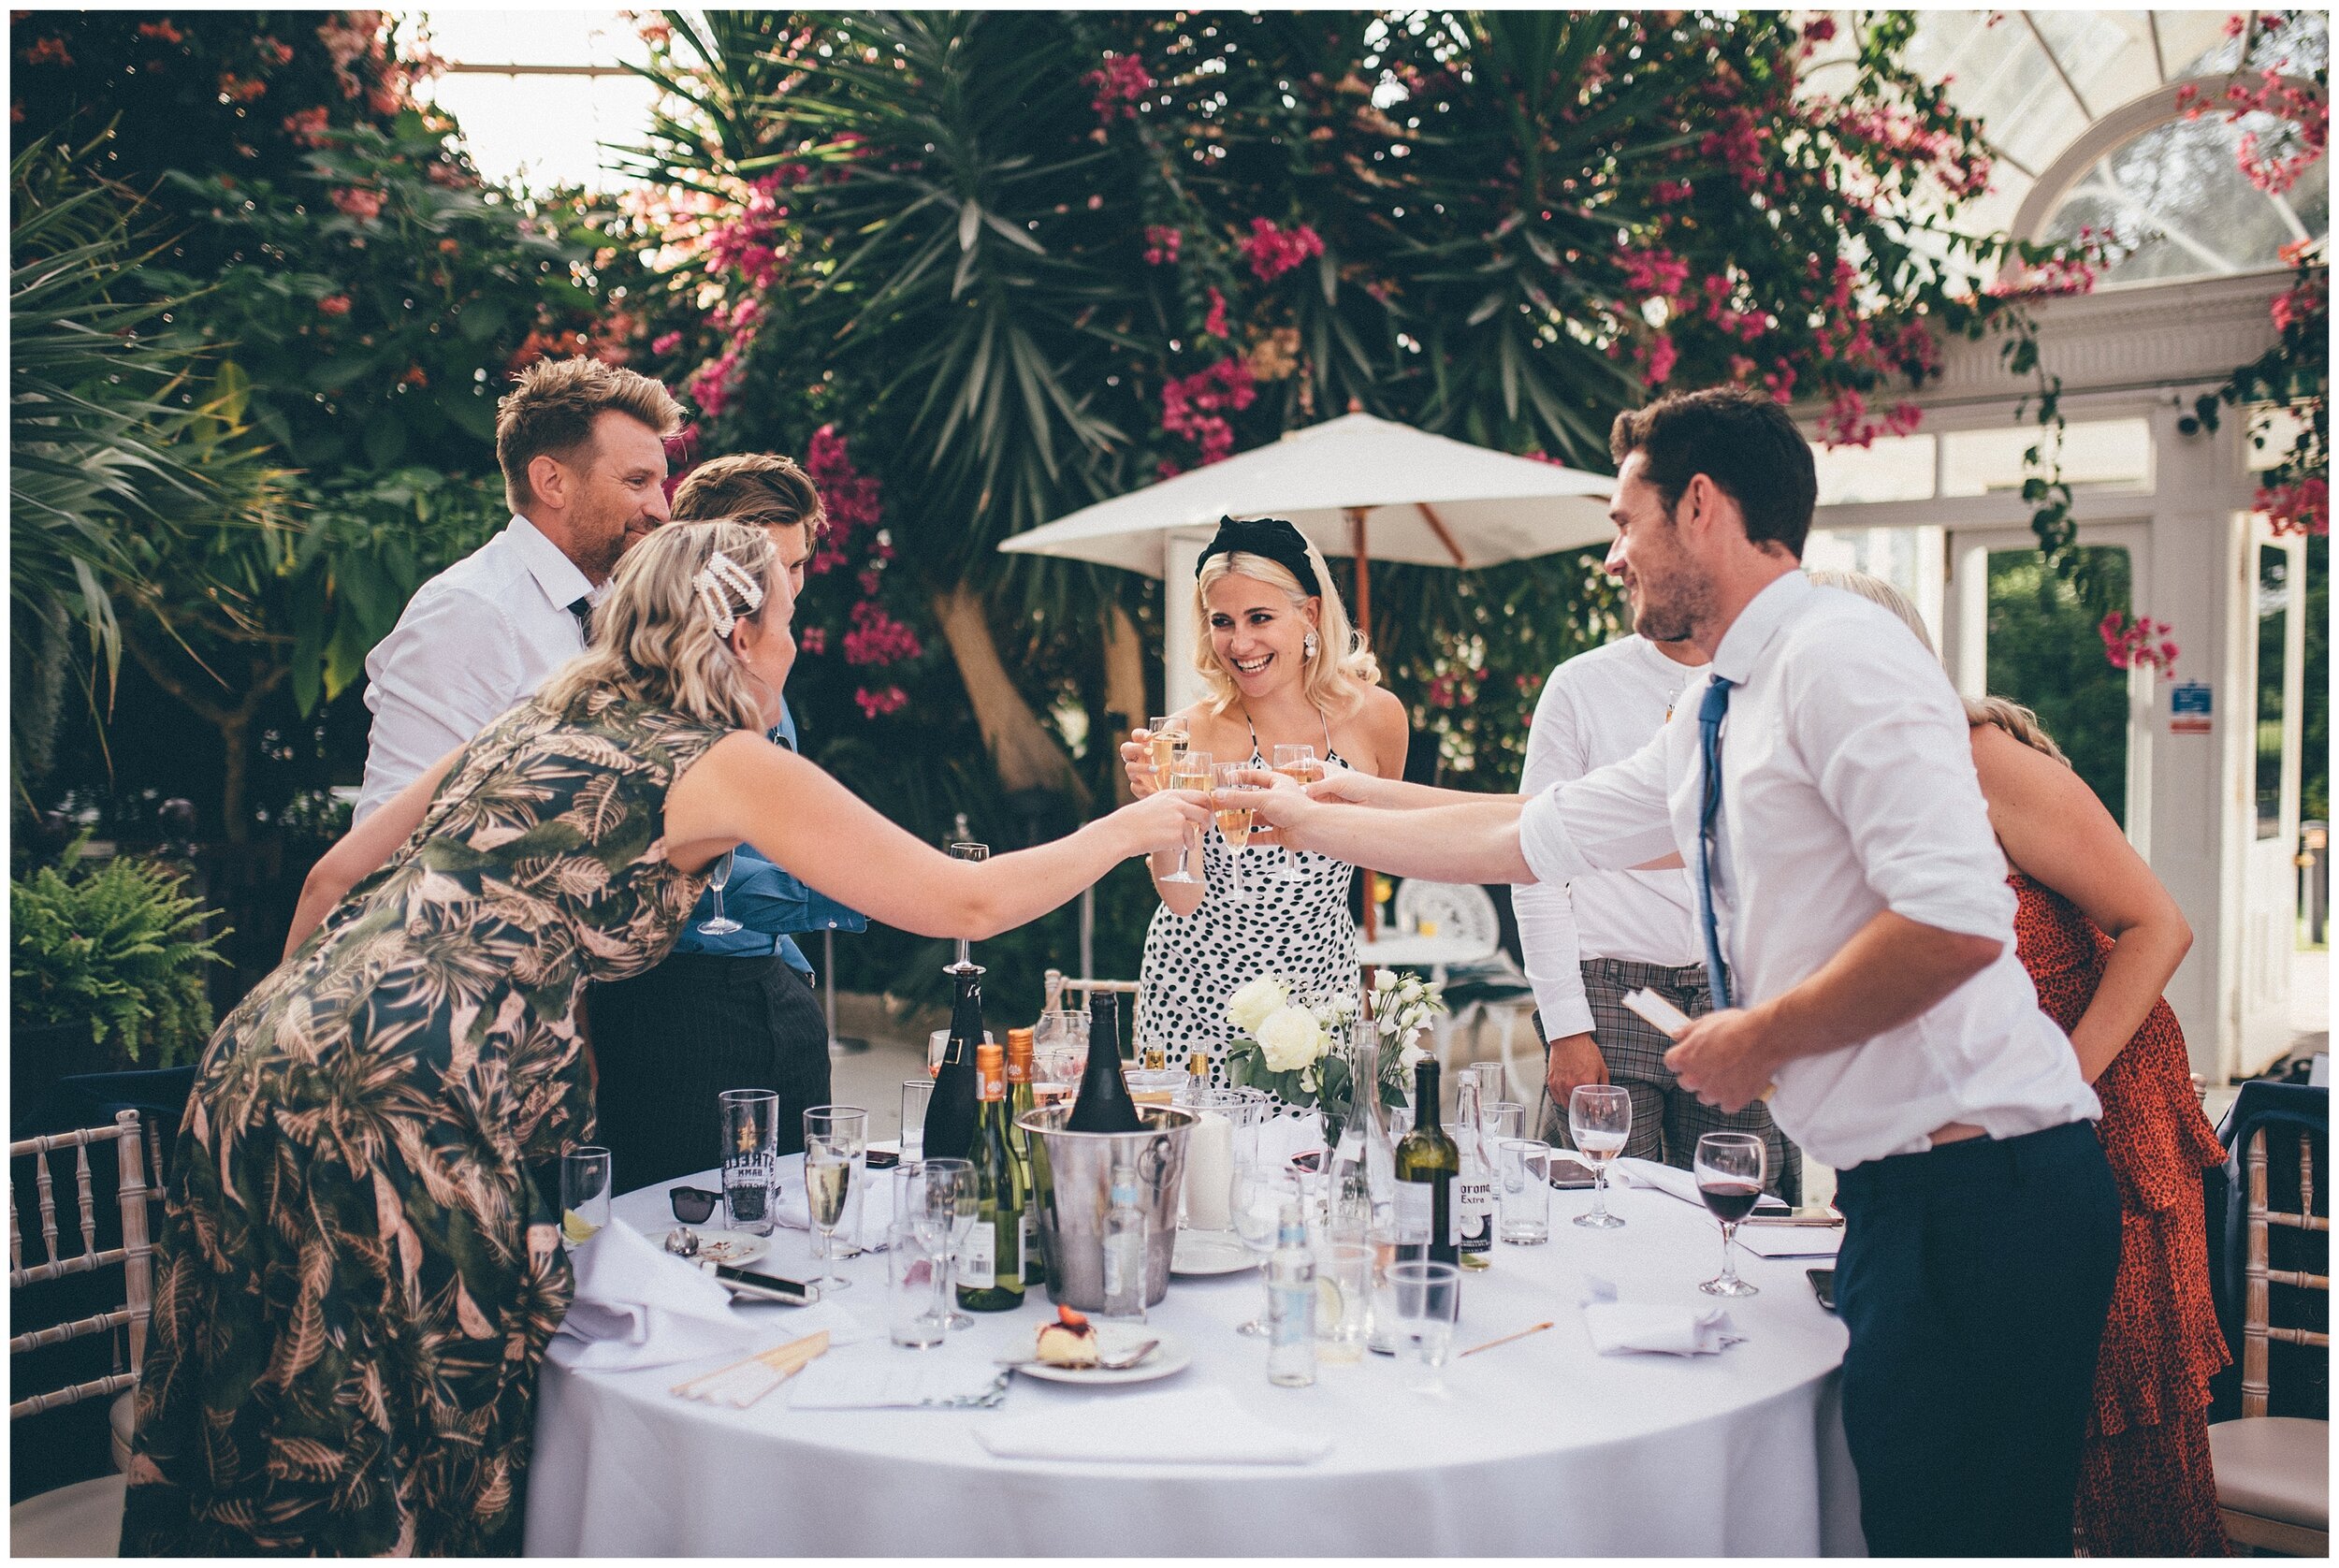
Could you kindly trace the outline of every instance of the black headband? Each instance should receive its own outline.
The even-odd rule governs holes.
[[[1223,517],[1217,532],[1197,561],[1197,578],[1212,556],[1240,552],[1262,557],[1286,568],[1308,594],[1321,596],[1322,588],[1303,537],[1291,522],[1275,518],[1246,520]]]

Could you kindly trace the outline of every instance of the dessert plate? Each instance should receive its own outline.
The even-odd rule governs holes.
[[[1229,1232],[1180,1231],[1174,1239],[1171,1267],[1173,1276],[1212,1276],[1242,1271],[1257,1267],[1258,1259]]]
[[[1154,1352],[1136,1366],[1117,1371],[1049,1365],[1035,1361],[1016,1363],[1016,1370],[1033,1378],[1068,1384],[1104,1387],[1148,1382],[1174,1374],[1190,1364],[1191,1355],[1175,1335],[1146,1325],[1109,1323],[1091,1319],[1097,1333],[1099,1352],[1108,1357],[1148,1338],[1159,1342]]]

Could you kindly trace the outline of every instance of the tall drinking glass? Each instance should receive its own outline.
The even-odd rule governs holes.
[[[1540,1245],[1549,1241],[1549,1146],[1540,1140],[1512,1138],[1496,1146],[1496,1158],[1501,1241],[1517,1245]]]
[[[1299,1190],[1287,1172],[1255,1162],[1247,1166],[1238,1161],[1229,1183],[1229,1224],[1236,1236],[1262,1266],[1277,1245],[1283,1203],[1299,1197]],[[1260,1316],[1257,1315],[1238,1327],[1238,1333],[1250,1337],[1269,1337],[1270,1328]]]
[[[1418,1260],[1389,1263],[1386,1271],[1388,1287],[1386,1297],[1394,1303],[1400,1354],[1423,1368],[1422,1380],[1413,1385],[1411,1391],[1440,1399],[1449,1397],[1441,1371],[1448,1358],[1459,1306],[1460,1272],[1456,1265],[1437,1261]]]
[[[610,1150],[597,1146],[582,1146],[563,1154],[561,1167],[561,1229],[564,1241],[573,1246],[589,1240],[610,1222],[612,1191],[612,1157]]]
[[[1253,808],[1245,806],[1238,808],[1216,808],[1214,812],[1217,828],[1229,849],[1230,879],[1229,901],[1235,904],[1257,903],[1257,897],[1243,887],[1242,876],[1242,852],[1246,846],[1253,825]],[[1248,771],[1246,763],[1216,763],[1212,770],[1212,784],[1214,789],[1239,790],[1245,787],[1242,775]]]
[[[824,1291],[843,1290],[851,1283],[835,1274],[836,1232],[853,1205],[854,1190],[865,1168],[867,1111],[858,1108],[830,1104],[803,1111],[808,1222],[815,1237],[814,1258],[827,1268],[819,1283]]]
[[[1170,789],[1207,791],[1211,788],[1213,761],[1210,753],[1188,749],[1179,755],[1170,778]],[[1157,879],[1166,884],[1195,884],[1203,880],[1189,870],[1191,855],[1197,835],[1190,835],[1181,846],[1178,863],[1173,871]]]
[[[925,1209],[929,1223],[944,1235],[947,1267],[937,1272],[937,1311],[951,1328],[973,1328],[975,1319],[955,1308],[956,1258],[977,1218],[979,1202],[976,1176],[971,1161],[956,1158],[936,1158],[923,1161]]]
[[[1275,772],[1285,775],[1304,785],[1322,777],[1326,771],[1312,744],[1278,744],[1272,748],[1271,764]],[[1272,879],[1286,884],[1301,881],[1297,861],[1297,851],[1286,845],[1281,864]]]
[[[1761,1136],[1743,1132],[1717,1132],[1701,1135],[1693,1154],[1693,1171],[1703,1201],[1721,1224],[1723,1240],[1723,1267],[1721,1275],[1699,1285],[1705,1293],[1730,1298],[1758,1294],[1760,1288],[1737,1276],[1732,1246],[1737,1226],[1751,1212],[1761,1196],[1765,1173],[1765,1146]]]
[[[722,1182],[729,1229],[762,1236],[771,1235],[777,1218],[778,1095],[771,1090],[726,1090],[719,1096],[723,1138]]]
[[[723,915],[722,895],[733,870],[734,856],[733,851],[727,851],[708,868],[707,884],[714,895],[714,910],[711,917],[698,925],[697,930],[704,935],[718,936],[733,934],[744,929],[741,923]]]
[[[1151,717],[1148,721],[1148,744],[1155,788],[1168,788],[1178,758],[1187,748],[1190,738],[1188,723],[1184,716]]]
[[[1517,1102],[1486,1100],[1481,1102],[1480,1118],[1489,1163],[1492,1159],[1492,1151],[1502,1141],[1519,1139],[1523,1135],[1525,1106]]]
[[[1626,1222],[1605,1210],[1606,1168],[1624,1149],[1630,1139],[1632,1117],[1631,1096],[1621,1085],[1579,1085],[1572,1093],[1569,1108],[1569,1129],[1577,1152],[1595,1175],[1593,1208],[1575,1218],[1575,1225],[1590,1228],[1620,1227]]]
[[[902,1161],[907,1164],[923,1157],[923,1125],[934,1086],[934,1079],[930,1076],[926,1079],[903,1081],[901,1087],[901,1106],[898,1142]]]

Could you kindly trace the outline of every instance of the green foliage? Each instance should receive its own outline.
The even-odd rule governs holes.
[[[1989,559],[1987,690],[2029,706],[2115,819],[2125,821],[2128,748],[2128,675],[2107,664],[2097,631],[2099,605],[2041,557],[2026,552],[1993,552]],[[2128,552],[2115,546],[2075,546],[2106,607],[2129,610],[2131,576]]]
[[[205,935],[206,910],[183,892],[182,876],[153,862],[116,856],[87,870],[74,871],[69,855],[67,868],[43,867],[11,884],[11,1020],[16,1027],[86,1022],[106,1059],[90,1067],[167,1067],[192,1058],[207,1040],[214,1024],[202,974],[205,966],[221,961],[214,948],[225,932]]]

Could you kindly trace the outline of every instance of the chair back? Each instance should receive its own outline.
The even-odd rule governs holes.
[[[1083,1006],[1092,993],[1101,992],[1121,995],[1135,995],[1140,989],[1139,982],[1089,978],[1067,977],[1059,970],[1050,967],[1043,974],[1044,994],[1051,1009],[1063,1005],[1069,993],[1079,992]]]
[[[1470,943],[1475,950],[1464,962],[1484,958],[1497,951],[1501,943],[1501,916],[1491,896],[1477,884],[1452,884],[1410,878],[1401,884],[1394,897],[1393,912],[1401,929],[1418,930],[1425,920],[1434,922],[1437,935]]]
[[[140,1372],[152,1302],[153,1268],[149,1227],[146,1150],[138,1111],[124,1109],[116,1114],[113,1125],[13,1141],[10,1161],[32,1157],[39,1228],[36,1260],[28,1264],[16,1186],[10,1189],[10,1289],[122,1265],[125,1278],[123,1305],[107,1312],[16,1335],[8,1343],[12,1356],[91,1335],[123,1331],[127,1343],[127,1370],[11,1401],[11,1420],[91,1399],[110,1397],[135,1385]],[[102,1249],[98,1246],[97,1205],[89,1153],[92,1144],[114,1144],[121,1244]],[[73,1150],[80,1248],[69,1256],[63,1251],[52,1157]],[[22,1322],[24,1309],[12,1303],[12,1318]]]
[[[2286,1314],[2317,1316],[2328,1325],[2328,1179],[2327,1090],[2301,1090],[2319,1103],[2290,1105],[2286,1096],[2272,1114],[2254,1105],[2251,1114],[2235,1116],[2234,1132],[2240,1146],[2229,1148],[2243,1169],[2237,1195],[2242,1209],[2242,1414],[2246,1418],[2270,1414],[2272,1344],[2281,1343],[2329,1348],[2327,1330],[2275,1321],[2275,1289],[2323,1293],[2322,1311]],[[2294,1233],[2298,1240],[2277,1246],[2277,1234]],[[2275,1267],[2278,1249],[2285,1261],[2301,1267]],[[2326,1238],[2319,1247],[2310,1244],[2316,1235]],[[2325,1188],[2317,1189],[2318,1165]],[[2318,1262],[2322,1272],[2304,1266]]]

